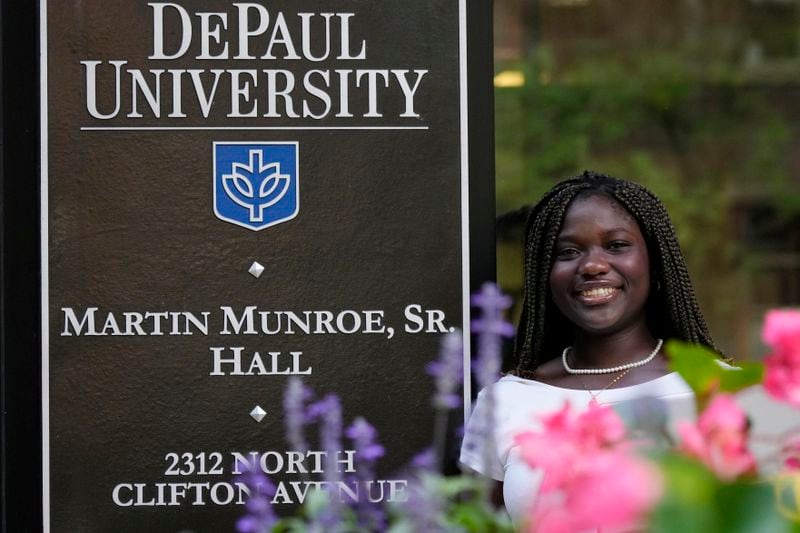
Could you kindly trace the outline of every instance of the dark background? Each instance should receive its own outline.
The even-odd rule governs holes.
[[[13,1],[0,3],[2,26],[2,157],[0,179],[2,183],[2,217],[0,277],[2,281],[0,304],[0,359],[2,383],[2,531],[7,532],[41,531],[41,437],[40,362],[41,358],[39,308],[39,128],[38,27],[36,2]]]

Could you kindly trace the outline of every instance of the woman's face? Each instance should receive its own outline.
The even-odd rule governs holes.
[[[593,195],[576,199],[568,209],[554,248],[554,260],[549,279],[551,297],[561,313],[579,329],[591,334],[609,334],[646,324],[646,304],[650,288],[649,259],[646,242],[636,221],[620,204],[605,195]]]

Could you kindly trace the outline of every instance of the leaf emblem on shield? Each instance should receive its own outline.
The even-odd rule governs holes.
[[[228,197],[237,204],[249,210],[249,221],[252,223],[264,221],[264,210],[280,201],[286,194],[290,187],[291,175],[281,173],[280,163],[276,162],[264,164],[262,150],[249,150],[249,163],[245,164],[237,162],[233,162],[231,174],[222,174],[222,185]]]

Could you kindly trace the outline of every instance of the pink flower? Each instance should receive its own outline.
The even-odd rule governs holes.
[[[774,350],[765,360],[765,372],[764,387],[766,391],[776,399],[800,407],[800,311],[790,310],[773,310],[766,315],[762,335],[764,342]]]
[[[783,444],[782,442],[780,453],[784,468],[791,471],[800,471],[800,434],[791,435]]]
[[[585,412],[578,414],[572,411],[568,401],[559,411],[541,417],[542,430],[521,433],[514,437],[521,450],[523,459],[531,466],[542,469],[546,473],[542,485],[542,490],[549,490],[554,487],[561,485],[569,474],[573,464],[586,452],[615,444],[623,440],[625,431],[624,424],[612,409],[592,403]]]
[[[765,317],[762,335],[764,342],[771,347],[783,346],[800,351],[800,311],[796,310],[771,310]]]
[[[591,402],[587,410],[580,414],[578,418],[578,425],[580,429],[580,433],[583,446],[589,448],[607,446],[619,443],[625,438],[625,427],[622,421],[615,411],[608,407],[601,406],[595,402]]]
[[[602,451],[589,456],[582,463],[567,493],[566,507],[571,510],[576,531],[583,531],[593,528],[620,528],[632,525],[653,505],[657,502],[661,494],[661,480],[658,471],[648,463],[628,453],[617,451]]]
[[[720,478],[727,481],[733,480],[741,475],[755,473],[755,461],[747,447],[748,425],[747,418],[729,394],[717,394],[695,424],[684,422],[679,425],[678,430],[681,439],[680,450],[688,455],[696,458],[706,465]]]
[[[612,409],[592,403],[584,413],[574,413],[567,402],[562,409],[541,419],[542,430],[522,433],[516,437],[523,458],[531,467],[543,470],[544,475],[540,491],[530,516],[531,530],[537,533],[574,533],[594,528],[614,528],[632,526],[657,501],[661,493],[661,481],[657,471],[645,461],[630,454],[630,447],[624,439],[624,424]]]
[[[541,417],[542,430],[525,432],[516,435],[515,440],[519,447],[523,459],[532,467],[542,469],[545,473],[541,487],[541,491],[548,491],[563,484],[569,474],[572,464],[581,454],[581,448],[580,429],[577,422],[577,418],[571,410],[570,404],[566,401],[562,409],[551,414]]]
[[[526,529],[526,533],[574,533],[578,531],[571,510],[567,508],[562,493],[550,493],[540,495],[529,519],[528,526]]]

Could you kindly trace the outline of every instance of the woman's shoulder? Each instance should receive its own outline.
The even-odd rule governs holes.
[[[547,385],[543,382],[538,380],[520,376],[512,373],[508,373],[503,375],[499,380],[492,385],[493,390],[513,390],[521,388],[536,390],[540,387]]]
[[[506,381],[524,384],[553,384],[550,382],[559,380],[564,375],[564,370],[560,359],[553,359],[542,362],[535,369],[523,371],[520,375],[516,371],[512,371],[503,376],[510,379]]]
[[[541,381],[536,380],[509,373],[504,375],[497,381],[493,384],[481,390],[478,395],[479,400],[491,394],[495,401],[504,403],[508,401],[523,401],[528,402],[539,397],[553,394],[555,387]]]

